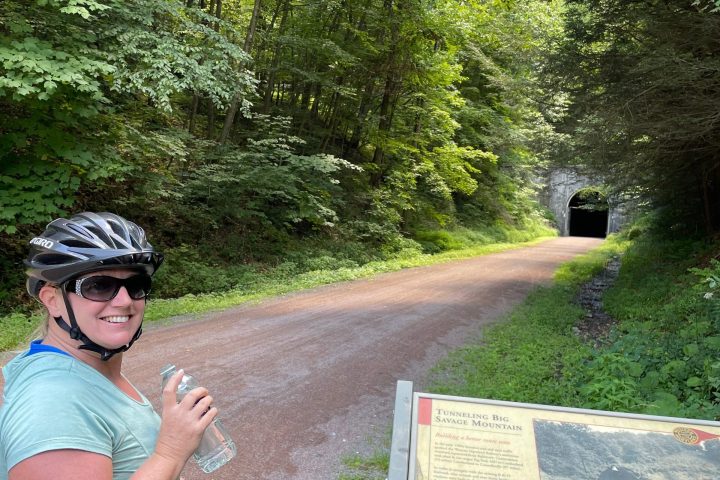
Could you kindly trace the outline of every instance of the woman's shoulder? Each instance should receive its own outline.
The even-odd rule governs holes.
[[[19,355],[2,368],[5,380],[4,393],[5,398],[11,397],[17,392],[41,388],[46,392],[55,387],[61,387],[65,390],[86,383],[82,374],[83,366],[79,365],[79,361],[70,356],[51,353],[40,353],[33,355]]]

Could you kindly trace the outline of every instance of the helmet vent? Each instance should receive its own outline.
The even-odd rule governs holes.
[[[122,226],[115,222],[108,222],[112,229],[115,234],[121,237],[125,237],[127,236],[127,232],[122,228]]]
[[[43,255],[37,255],[34,261],[39,264],[44,265],[60,265],[64,264],[68,262],[68,257],[64,255],[50,254]]]
[[[86,229],[76,225],[72,223],[68,223],[64,226],[68,229],[71,230],[79,235],[89,239],[93,238],[88,234],[88,232]]]
[[[87,226],[86,229],[96,236],[102,238],[106,238],[106,234],[100,229],[94,226]]]
[[[88,247],[88,243],[86,242],[81,241],[73,239],[65,239],[60,242],[60,243],[64,245],[69,247],[86,248]]]

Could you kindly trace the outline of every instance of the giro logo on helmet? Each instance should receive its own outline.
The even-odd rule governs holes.
[[[30,242],[30,244],[37,245],[41,246],[48,249],[53,247],[54,243],[54,242],[41,237],[34,237]]]

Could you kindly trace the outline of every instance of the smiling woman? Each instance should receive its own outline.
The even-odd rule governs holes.
[[[0,411],[0,480],[67,479],[83,476],[99,480],[140,479],[175,479],[198,444],[205,429],[218,414],[206,389],[198,386],[177,404],[175,393],[183,374],[182,369],[170,379],[163,392],[163,410],[161,419],[150,403],[121,372],[123,355],[141,335],[146,300],[151,290],[151,278],[164,259],[148,242],[142,228],[114,214],[85,212],[68,219],[60,218],[50,223],[42,234],[30,241],[30,252],[27,261],[27,292],[42,303],[48,313],[44,334],[2,369],[5,380],[3,405]]]

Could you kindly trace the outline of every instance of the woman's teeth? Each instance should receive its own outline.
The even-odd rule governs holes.
[[[103,320],[110,323],[124,323],[128,321],[130,317],[128,316],[111,316],[107,317],[104,317]]]

